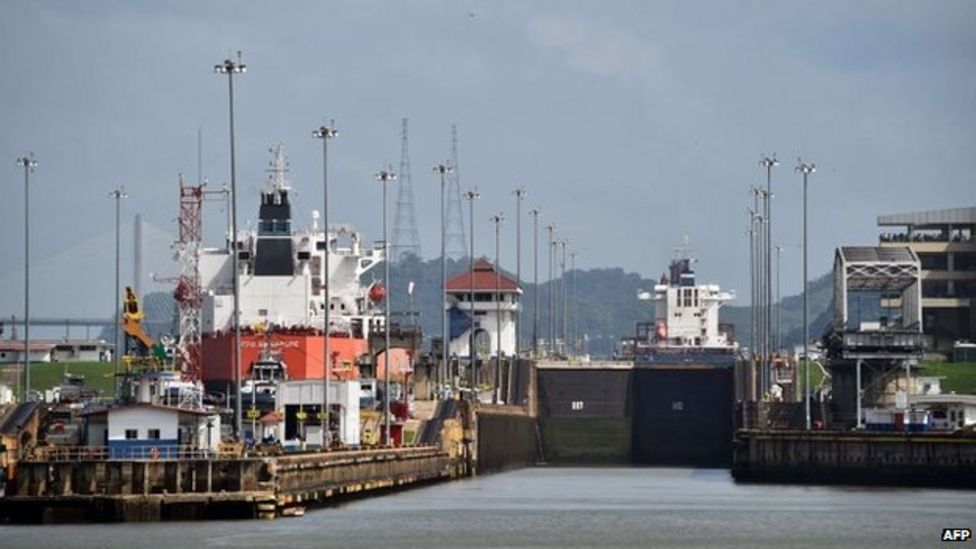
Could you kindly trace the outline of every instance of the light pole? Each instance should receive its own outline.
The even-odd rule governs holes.
[[[576,291],[577,285],[576,281],[577,275],[575,264],[575,260],[578,254],[577,250],[570,253],[572,280],[572,301],[571,299],[572,310],[573,330],[572,328],[573,338],[573,347],[572,345],[573,356],[580,352],[579,350],[578,327],[578,314],[577,293]]]
[[[771,201],[773,197],[771,186],[771,169],[779,164],[774,152],[771,157],[763,155],[760,161],[760,165],[766,168],[767,182],[764,196],[765,244],[765,307],[765,326],[764,330],[765,338],[765,367],[768,385],[772,383],[772,350],[773,346],[772,325],[772,242]]]
[[[325,449],[329,448],[331,435],[330,429],[329,386],[331,353],[330,338],[330,308],[331,304],[330,266],[329,210],[328,185],[328,141],[338,136],[338,132],[335,127],[334,120],[330,120],[329,126],[323,125],[312,131],[313,138],[322,139],[323,151],[323,238],[324,242],[322,263],[323,267],[321,278],[323,291],[323,395],[320,419],[322,423],[322,445]]]
[[[470,386],[473,397],[477,379],[475,372],[477,353],[475,347],[475,308],[474,265],[475,250],[474,243],[474,201],[480,198],[480,194],[476,186],[473,190],[465,192],[463,196],[469,203],[469,231],[470,245],[469,252],[469,280],[470,284],[469,303],[469,307],[471,318],[471,326],[469,332],[469,368]]]
[[[757,395],[756,386],[756,211],[752,209],[745,210],[749,215],[749,229],[746,233],[749,237],[749,351],[749,374],[751,378],[749,385],[749,389],[755,401]]]
[[[29,211],[29,176],[34,170],[38,164],[31,151],[27,156],[17,159],[17,164],[24,168],[24,178],[25,198],[24,205],[25,215],[24,220],[25,232],[24,303],[24,324],[25,330],[24,353],[24,391],[22,395],[22,401],[27,402],[30,398],[30,344],[31,340],[30,331],[30,288],[29,284],[30,278],[30,234]]]
[[[555,351],[555,327],[554,322],[555,316],[554,309],[553,272],[554,252],[556,244],[554,237],[556,229],[556,224],[551,224],[546,227],[548,232],[549,240],[548,250],[549,252],[549,269],[548,290],[549,312],[549,341],[548,350],[550,355],[553,355]]]
[[[442,353],[441,378],[442,383],[447,380],[449,376],[448,349],[449,345],[448,336],[447,295],[446,286],[447,278],[446,255],[446,212],[445,208],[446,192],[446,176],[453,172],[453,167],[448,164],[439,164],[433,168],[433,172],[440,175],[440,203],[441,249],[442,301],[441,305],[442,337]]]
[[[566,248],[569,240],[565,238],[560,240],[561,252],[560,271],[561,269],[560,282],[560,286],[562,301],[562,320],[561,335],[563,347],[563,353],[568,355],[567,348],[568,321],[567,306],[567,294],[568,290],[566,280]]]
[[[494,382],[493,403],[497,404],[500,397],[502,348],[501,341],[501,300],[500,283],[501,279],[500,268],[500,226],[504,219],[504,215],[500,213],[490,217],[495,229],[495,259],[494,263],[495,277],[495,293],[494,297],[496,308],[496,354]]]
[[[534,303],[533,310],[532,349],[533,354],[533,358],[538,358],[539,352],[538,346],[539,326],[539,294],[538,271],[538,217],[541,212],[540,207],[535,207],[529,212],[533,219],[533,246],[534,268],[533,299]]]
[[[121,350],[120,343],[121,311],[120,298],[121,289],[120,286],[120,210],[121,200],[128,198],[123,186],[111,192],[108,196],[115,200],[115,287],[114,291],[115,295],[115,324],[113,332],[115,353],[113,352],[115,377],[114,384],[116,394],[117,396],[119,391],[118,382],[119,382]]]
[[[517,290],[521,288],[521,206],[523,198],[526,196],[527,192],[523,187],[518,187],[513,193],[516,198],[516,278]],[[516,340],[515,353],[518,357],[521,341],[521,331],[522,327],[521,316],[521,306],[519,297],[519,302],[514,314]]]
[[[375,175],[375,179],[381,183],[383,189],[382,194],[383,208],[383,249],[384,271],[384,287],[385,291],[384,302],[384,420],[385,429],[384,445],[389,447],[391,438],[390,425],[390,375],[391,363],[389,350],[390,346],[390,302],[391,298],[389,285],[390,275],[390,265],[388,235],[388,184],[396,180],[396,174],[392,172],[392,166],[386,170],[382,170]]]
[[[806,164],[799,157],[795,170],[803,175],[803,277],[804,281],[803,292],[804,367],[805,375],[805,409],[806,429],[811,430],[811,408],[809,342],[808,301],[808,222],[807,204],[808,176],[815,172],[815,163]]]
[[[775,346],[778,353],[782,352],[781,331],[781,309],[780,278],[780,257],[783,249],[780,245],[775,246],[776,256],[776,299],[775,303],[776,341]]]
[[[235,414],[234,423],[235,435],[240,438],[242,431],[241,372],[240,286],[239,275],[239,261],[237,215],[236,168],[234,123],[234,107],[233,74],[246,73],[246,65],[241,62],[241,52],[237,51],[237,60],[225,59],[223,63],[215,65],[214,72],[218,74],[226,74],[228,78],[229,108],[229,140],[230,146],[231,200],[231,215],[232,235],[230,241],[232,264],[233,308],[234,339],[233,356],[235,391]]]

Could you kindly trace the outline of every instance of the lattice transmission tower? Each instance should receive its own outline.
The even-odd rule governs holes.
[[[421,246],[416,221],[408,145],[408,119],[403,117],[401,129],[401,156],[399,168],[399,184],[392,238],[392,261],[397,262],[412,254],[417,257],[421,258]]]
[[[446,234],[445,253],[446,257],[462,258],[468,256],[465,234],[463,214],[461,199],[458,157],[458,149],[457,126],[453,124],[451,129],[452,139],[451,162],[453,173],[449,175],[447,198]]]

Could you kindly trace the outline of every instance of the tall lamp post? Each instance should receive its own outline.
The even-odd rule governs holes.
[[[120,364],[121,353],[120,340],[121,314],[120,295],[121,291],[120,282],[120,210],[121,200],[128,198],[123,186],[109,193],[109,198],[115,199],[115,284],[114,288],[115,300],[115,323],[113,332],[114,340],[114,371],[115,373],[114,384],[116,395],[118,395],[119,389],[119,376],[121,371]]]
[[[226,74],[228,78],[229,108],[229,132],[231,188],[230,192],[232,233],[230,242],[232,265],[234,343],[233,354],[235,393],[235,411],[234,424],[235,434],[239,438],[242,432],[241,371],[241,345],[239,259],[237,214],[236,170],[234,119],[234,97],[233,78],[234,74],[241,74],[246,72],[246,65],[241,62],[241,51],[237,51],[237,60],[225,59],[223,63],[215,65],[214,72],[218,74]]]
[[[480,194],[476,186],[473,190],[465,192],[463,196],[469,203],[469,236],[470,240],[469,257],[469,280],[470,284],[469,303],[471,318],[471,327],[469,331],[469,365],[470,387],[472,391],[471,395],[474,396],[477,378],[475,370],[476,366],[477,354],[475,346],[475,326],[474,322],[475,316],[474,259],[475,255],[474,238],[474,201],[480,198]]]
[[[375,179],[382,184],[383,215],[383,249],[384,271],[384,287],[385,291],[384,302],[384,422],[385,429],[384,440],[384,446],[390,446],[390,375],[391,363],[389,350],[390,346],[390,302],[391,298],[389,285],[390,275],[390,265],[388,235],[388,187],[397,177],[391,167],[386,170],[382,170],[375,175]]]
[[[801,158],[798,158],[795,170],[803,175],[803,277],[804,281],[803,290],[804,363],[805,409],[806,429],[811,430],[811,402],[810,379],[809,336],[808,305],[808,215],[807,203],[808,189],[808,176],[815,172],[815,163],[804,163]]]
[[[546,227],[548,232],[549,240],[548,248],[549,256],[549,277],[548,281],[549,321],[549,341],[548,350],[550,355],[555,354],[555,327],[554,322],[555,318],[554,305],[554,296],[553,285],[554,281],[553,272],[553,266],[556,243],[554,236],[556,229],[556,224],[551,224]]]
[[[566,251],[568,243],[568,239],[564,238],[560,240],[561,253],[560,270],[561,268],[560,284],[562,303],[562,321],[561,336],[563,344],[563,353],[568,354],[567,348],[568,336],[568,302],[567,298],[568,292],[568,287],[566,277]]]
[[[321,278],[323,291],[323,396],[320,417],[322,424],[322,446],[329,449],[331,436],[330,425],[329,383],[331,364],[330,327],[331,285],[329,280],[330,272],[329,204],[328,191],[328,141],[338,136],[338,132],[332,119],[328,126],[323,125],[312,131],[313,138],[322,139],[323,151],[323,237],[324,241],[323,254],[323,268]]]
[[[534,264],[533,301],[534,301],[533,310],[532,347],[533,358],[538,358],[539,352],[538,346],[539,332],[539,292],[538,269],[538,217],[541,212],[541,208],[536,207],[529,212],[533,219],[533,260]]]
[[[775,246],[776,256],[776,295],[775,306],[776,338],[775,347],[778,353],[782,352],[781,329],[781,311],[780,276],[780,258],[783,247],[778,245]]]
[[[579,352],[578,325],[578,313],[577,294],[576,290],[577,286],[577,274],[575,265],[575,261],[578,254],[577,250],[570,253],[571,264],[572,284],[572,297],[571,301],[572,311],[572,332],[573,336],[572,355],[575,357]]]
[[[442,301],[441,305],[442,337],[442,360],[440,377],[443,384],[450,377],[448,355],[449,342],[448,337],[447,295],[446,286],[447,278],[446,255],[446,211],[445,207],[446,193],[446,176],[453,172],[453,167],[448,164],[439,164],[433,168],[433,172],[440,175],[440,200],[441,254]]]
[[[771,201],[773,197],[771,186],[771,169],[779,164],[774,152],[771,157],[763,155],[759,163],[766,169],[767,178],[764,199],[764,210],[765,230],[764,234],[765,258],[765,292],[764,296],[765,306],[765,326],[764,330],[765,338],[765,367],[768,386],[772,385],[772,352],[773,348],[772,297],[772,242]]]
[[[526,196],[527,192],[523,187],[518,187],[513,193],[516,198],[516,278],[517,288],[521,288],[521,222],[521,206],[523,198]],[[521,343],[521,332],[522,328],[521,315],[521,308],[520,303],[514,312],[515,331],[516,337],[515,355],[518,356]]]
[[[490,218],[495,230],[495,259],[494,263],[495,277],[495,293],[494,297],[496,308],[496,353],[494,383],[493,399],[493,403],[498,404],[500,397],[501,373],[502,343],[501,332],[501,300],[500,283],[501,279],[500,266],[500,226],[504,220],[503,214],[499,213]]]
[[[30,331],[30,240],[29,205],[29,176],[34,170],[38,164],[31,151],[27,156],[17,159],[17,164],[24,168],[24,178],[25,198],[24,205],[25,215],[24,219],[25,233],[24,302],[24,324],[25,330],[24,353],[24,390],[22,395],[22,401],[30,400],[30,344],[31,340]]]

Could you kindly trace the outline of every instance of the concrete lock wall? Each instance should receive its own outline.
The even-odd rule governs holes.
[[[811,433],[799,431],[786,432],[740,431],[737,436],[733,454],[732,474],[737,481],[814,483],[819,484],[859,484],[939,486],[966,488],[976,487],[976,438],[923,434],[864,433],[850,432],[823,432]]]
[[[538,461],[539,449],[535,419],[525,414],[510,414],[479,411],[477,415],[477,472],[482,473],[496,472],[535,465]]]

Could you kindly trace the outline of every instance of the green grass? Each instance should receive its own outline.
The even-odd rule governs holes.
[[[955,392],[961,394],[976,394],[976,362],[960,363],[936,362],[924,362],[920,365],[924,368],[921,375],[930,376],[938,376],[945,377],[941,381],[941,392],[946,393]]]
[[[31,367],[31,388],[40,391],[50,389],[61,384],[65,373],[85,375],[85,385],[102,391],[103,396],[111,396],[114,391],[113,387],[114,383],[113,377],[114,367],[113,362],[59,362],[55,363],[34,363]],[[4,378],[13,383],[13,371],[4,372]],[[8,366],[8,370],[13,368]]]

